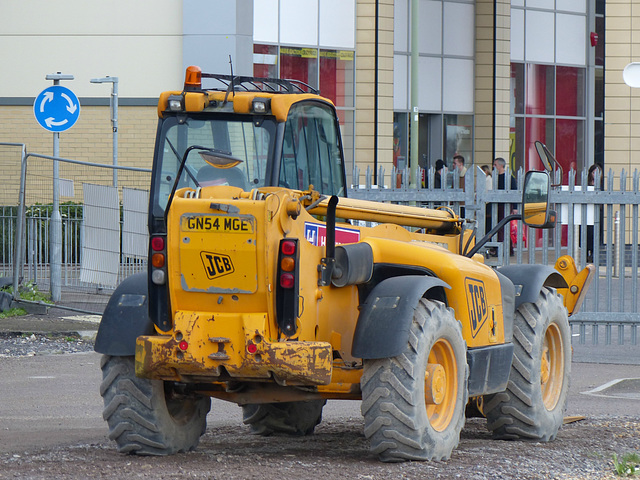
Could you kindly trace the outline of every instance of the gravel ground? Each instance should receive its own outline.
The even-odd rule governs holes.
[[[78,334],[30,334],[32,333],[22,334],[8,333],[0,332],[0,357],[12,357],[74,353],[93,351],[94,346],[92,341],[82,339]]]
[[[587,418],[564,426],[554,442],[494,441],[486,428],[486,420],[476,418],[468,419],[458,447],[447,462],[410,462],[398,464],[381,464],[370,454],[368,444],[363,434],[363,420],[359,417],[326,420],[318,426],[314,435],[303,437],[280,435],[265,437],[251,435],[245,425],[209,427],[195,451],[168,457],[141,457],[117,454],[114,443],[106,439],[99,443],[71,445],[0,455],[0,478],[47,479],[125,478],[172,479],[188,478],[238,480],[257,478],[284,480],[306,478],[322,480],[335,479],[392,480],[409,479],[466,479],[470,480],[501,479],[537,480],[541,479],[584,480],[616,479],[612,454],[640,453],[640,423],[637,417],[621,416],[612,411],[612,415]],[[93,342],[70,334],[18,334],[0,333],[0,357],[62,354],[93,351]]]
[[[336,479],[399,480],[403,479],[528,480],[552,479],[575,480],[616,479],[611,455],[640,450],[640,426],[635,418],[615,417],[589,419],[564,426],[554,442],[546,443],[516,441],[494,441],[486,429],[486,420],[470,419],[462,433],[460,444],[447,462],[409,462],[397,464],[381,464],[369,452],[361,418],[352,418],[322,422],[314,435],[303,437],[279,436],[262,437],[250,435],[245,426],[209,428],[195,451],[168,457],[141,457],[117,454],[113,443],[108,441],[0,456],[0,478],[51,479],[121,478],[174,479],[194,478],[204,479],[245,480],[249,478],[296,480],[307,478],[322,480]]]

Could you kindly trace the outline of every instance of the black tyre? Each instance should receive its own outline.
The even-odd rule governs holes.
[[[484,409],[488,428],[496,439],[527,439],[546,442],[553,440],[562,424],[568,396],[571,362],[570,329],[566,310],[561,297],[554,289],[543,288],[536,303],[524,303],[517,309],[514,322],[514,357],[507,389],[500,393],[484,397]]]
[[[304,401],[260,404],[242,405],[243,415],[243,423],[249,425],[253,434],[266,436],[275,433],[285,433],[293,435],[306,435],[311,434],[322,419],[322,410],[327,400]]]
[[[407,345],[403,353],[393,358],[365,360],[361,384],[363,401],[361,409],[365,422],[365,435],[371,442],[371,451],[383,461],[392,462],[411,460],[447,460],[459,442],[460,433],[465,421],[465,408],[467,401],[468,367],[466,361],[466,344],[462,336],[460,323],[455,319],[453,311],[440,302],[422,299],[416,307]]]
[[[100,391],[104,401],[103,417],[108,423],[110,439],[116,441],[119,452],[143,455],[167,455],[192,450],[198,445],[200,437],[206,429],[206,416],[210,408],[210,397],[179,394],[172,389],[170,382],[135,377],[134,357],[117,357],[104,355],[101,361],[103,376]]]

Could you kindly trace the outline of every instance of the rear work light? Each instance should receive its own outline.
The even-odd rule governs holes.
[[[299,246],[298,239],[284,239],[280,241],[276,276],[277,274],[276,293],[276,309],[277,321],[280,329],[285,335],[290,336],[295,335],[297,328],[297,321],[299,306]]]
[[[164,285],[166,282],[166,244],[164,236],[152,236],[150,240],[151,254],[150,262],[151,266],[151,282],[157,285]]]

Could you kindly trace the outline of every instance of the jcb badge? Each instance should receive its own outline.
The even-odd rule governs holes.
[[[205,271],[207,275],[208,279],[214,279],[234,272],[234,267],[230,257],[227,255],[208,252],[201,252],[201,257]]]
[[[471,278],[465,278],[465,286],[467,297],[471,327],[472,337],[475,338],[488,317],[488,307],[484,283],[479,280]]]

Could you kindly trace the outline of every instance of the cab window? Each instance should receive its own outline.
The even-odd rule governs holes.
[[[333,111],[330,107],[317,103],[300,103],[292,106],[285,125],[284,140],[279,175],[279,185],[292,189],[305,190],[311,185],[322,194],[344,196],[345,192],[345,182],[343,172],[343,165],[337,119]]]

